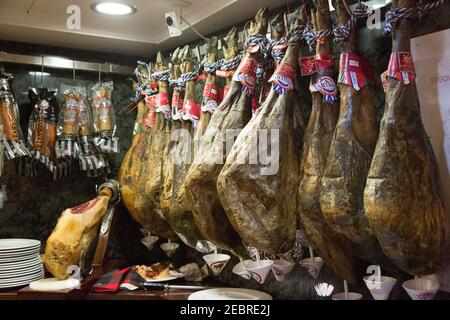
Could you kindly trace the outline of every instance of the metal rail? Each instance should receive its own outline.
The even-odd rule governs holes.
[[[119,74],[126,75],[130,75],[134,74],[134,68],[127,66],[105,63],[96,63],[73,60],[54,56],[37,56],[0,52],[0,62],[23,64],[39,66],[52,69],[71,69],[87,71]]]

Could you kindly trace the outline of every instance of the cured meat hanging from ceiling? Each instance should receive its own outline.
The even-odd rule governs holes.
[[[296,109],[294,87],[298,62],[297,59],[303,26],[297,26],[288,33],[284,42],[287,46],[285,55],[270,79],[272,86],[267,98],[255,115],[240,133],[227,157],[226,162],[218,178],[217,186],[219,197],[230,222],[246,244],[273,254],[283,254],[290,250],[295,243],[297,220],[296,214],[297,196],[294,186],[298,185],[299,164],[297,151],[294,140],[294,106]]]
[[[366,180],[379,132],[373,95],[368,82],[373,80],[370,68],[361,56],[358,56],[358,49],[356,43],[356,24],[358,16],[352,13],[345,0],[335,0],[338,26],[335,30],[335,39],[341,43],[340,70],[338,81],[340,93],[340,111],[338,120],[330,147],[322,180],[320,203],[321,209],[325,219],[334,231],[341,237],[345,237],[351,243],[350,247],[354,254],[370,263],[387,267],[393,267],[383,253],[374,234],[370,229],[364,209],[363,199]],[[365,7],[359,7],[357,12],[364,12]]]
[[[172,112],[172,117],[170,134],[170,138],[164,150],[163,174],[162,189],[160,199],[160,207],[163,215],[175,233],[177,233],[184,243],[196,249],[201,240],[201,236],[196,226],[192,216],[187,215],[183,212],[176,212],[172,210],[172,204],[175,190],[174,185],[177,181],[175,169],[175,161],[180,160],[176,157],[179,140],[173,139],[179,134],[179,130],[183,128],[182,112],[185,94],[185,85],[181,79],[182,71],[181,67],[183,55],[188,53],[183,49],[177,48],[172,55],[172,66],[170,83],[173,87],[172,103],[171,104]],[[186,70],[183,66],[183,72]]]
[[[150,148],[152,140],[152,127],[155,123],[156,111],[157,84],[151,76],[152,71],[148,65],[140,63],[136,73],[139,83],[137,90],[138,95],[144,96],[144,100],[145,106],[141,106],[145,113],[143,117],[143,121],[142,132],[135,135],[136,140],[128,151],[122,162],[119,172],[119,180],[123,202],[133,219],[139,223],[144,229],[156,235],[164,238],[173,240],[177,238],[167,222],[158,211],[151,206],[149,200],[145,195],[145,174],[150,156]]]
[[[199,123],[206,121],[201,111],[201,106],[196,102],[195,89],[195,82],[199,74],[200,69],[195,69],[192,54],[189,46],[185,46],[181,53],[181,80],[185,87],[185,92],[183,106],[181,111],[182,123],[180,130],[172,138],[177,140],[177,144],[173,154],[174,160],[174,166],[172,199],[170,211],[170,220],[175,222],[177,220],[175,229],[181,234],[180,238],[191,247],[209,251],[207,244],[202,241],[204,239],[198,229],[193,217],[191,200],[185,182],[186,175],[193,161],[195,152],[194,139],[197,131],[200,130]]]
[[[313,2],[316,9],[311,12],[314,30],[307,29],[304,33],[311,48],[316,47],[316,56],[304,57],[300,58],[300,67],[303,75],[312,75],[310,89],[312,93],[312,109],[310,117],[305,133],[303,151],[301,161],[300,182],[298,192],[298,212],[301,223],[313,247],[319,252],[321,257],[330,268],[340,277],[350,282],[358,282],[363,272],[363,263],[350,250],[350,244],[332,230],[320,209],[320,195],[322,184],[322,179],[332,139],[338,116],[337,88],[334,81],[334,58],[331,54],[331,43],[329,38],[332,34],[329,4],[328,0],[317,0]]]
[[[158,82],[159,92],[155,99],[155,119],[153,124],[150,144],[147,148],[149,148],[149,158],[142,173],[144,186],[143,195],[146,199],[146,206],[153,210],[160,211],[160,197],[162,190],[164,177],[163,172],[164,162],[166,159],[164,151],[169,143],[170,139],[170,120],[172,115],[169,91],[169,85],[170,71],[164,58],[160,51],[157,55],[155,67],[156,71],[153,76]]]
[[[194,143],[200,142],[201,138],[205,132],[210,122],[212,115],[216,112],[219,102],[219,90],[217,83],[216,72],[218,68],[217,57],[217,51],[218,41],[217,37],[207,39],[206,44],[206,50],[205,61],[201,64],[206,74],[206,79],[203,94],[201,108],[201,118],[194,139]]]
[[[268,8],[259,10],[250,26],[250,36],[247,40],[245,52],[241,63],[234,75],[232,86],[217,111],[211,119],[209,126],[204,135],[193,164],[190,168],[186,178],[186,186],[192,197],[192,202],[194,206],[194,215],[195,221],[204,238],[219,247],[231,251],[236,255],[243,257],[247,254],[240,237],[230,223],[218,197],[217,186],[217,180],[227,155],[226,137],[232,132],[236,134],[248,123],[252,115],[252,97],[258,81],[262,81],[263,70],[261,66],[261,61],[267,61],[268,56],[267,47],[268,40],[265,35],[267,30],[268,18]]]
[[[448,248],[448,218],[445,212],[441,190],[437,163],[431,144],[421,121],[419,100],[415,80],[415,72],[411,54],[410,41],[412,26],[417,17],[421,17],[423,12],[418,7],[415,0],[393,0],[392,9],[386,14],[386,32],[391,33],[393,47],[387,74],[386,97],[385,111],[381,122],[380,133],[369,172],[364,195],[364,206],[368,220],[385,253],[396,266],[410,274],[418,276],[434,273],[443,265]],[[403,16],[400,12],[407,12]]]

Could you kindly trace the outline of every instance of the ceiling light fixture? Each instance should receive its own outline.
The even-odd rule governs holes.
[[[91,9],[99,13],[109,15],[120,16],[131,15],[137,12],[137,8],[134,6],[127,3],[110,1],[105,1],[107,2],[98,2],[94,3],[91,5]]]

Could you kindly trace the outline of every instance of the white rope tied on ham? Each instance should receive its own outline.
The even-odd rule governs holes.
[[[333,40],[337,43],[347,40],[351,31],[355,26],[357,22],[357,19],[362,18],[367,18],[370,14],[369,7],[359,1],[354,11],[348,21],[344,25],[333,28],[333,32],[335,39]]]
[[[203,61],[201,67],[203,71],[209,74],[213,74],[214,73],[218,70],[220,69],[219,61],[217,61],[213,63],[208,63],[207,61]]]
[[[157,81],[169,81],[171,72],[170,71],[168,68],[167,70],[165,70],[153,73],[150,78],[152,78],[156,80]]]
[[[445,0],[436,0],[438,1],[429,2],[425,4],[420,3],[415,7],[411,7],[395,8],[390,10],[386,13],[386,17],[385,34],[387,35],[391,33],[400,19],[420,18],[428,11],[436,8],[444,4]]]
[[[270,43],[268,39],[265,35],[256,34],[250,36],[247,40],[245,45],[246,49],[258,46],[260,51],[261,56],[260,57],[260,61],[261,61],[256,70],[256,82],[257,86],[261,86],[264,80],[264,75],[268,62],[269,64],[271,51],[270,47]]]
[[[197,79],[201,72],[201,66],[197,66],[194,71],[182,74],[179,81],[183,83],[183,84],[187,82],[188,81],[194,81]]]
[[[314,51],[314,49],[317,39],[322,38],[328,37],[332,35],[333,35],[333,29],[328,29],[316,31],[310,24],[306,25],[303,32],[303,36],[304,38],[307,42],[310,48],[310,51]]]
[[[169,81],[169,86],[171,86],[175,89],[176,89],[181,93],[185,91],[185,83],[181,78],[177,79],[170,78]]]
[[[223,71],[232,71],[236,69],[239,65],[241,61],[242,57],[242,52],[240,52],[236,57],[226,60],[225,59],[221,59],[219,62],[220,70]]]

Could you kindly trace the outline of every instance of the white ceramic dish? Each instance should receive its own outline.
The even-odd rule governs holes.
[[[19,262],[17,263],[28,261],[32,259],[35,259],[41,257],[37,254],[33,255],[21,256],[16,257],[6,258],[0,258],[0,265],[11,263],[14,263]]]
[[[247,289],[237,288],[218,288],[216,289],[211,289],[200,291],[194,293],[189,296],[188,300],[272,300],[271,296],[265,292]]]
[[[19,277],[8,280],[9,281],[0,280],[0,286],[5,286],[12,285],[16,283],[19,283],[26,282],[30,283],[37,280],[44,278],[45,272],[43,271],[41,272],[30,276],[24,277]]]
[[[28,269],[16,270],[12,270],[7,272],[1,271],[0,272],[0,279],[10,278],[16,276],[21,276],[33,274],[41,271],[42,269],[43,271],[43,266],[41,265],[37,265],[37,266]]]
[[[29,260],[25,260],[21,262],[16,262],[10,263],[0,264],[0,273],[3,271],[15,270],[20,269],[24,269],[35,266],[41,264],[41,262],[40,258],[34,258]]]
[[[34,248],[41,245],[41,242],[37,240],[27,239],[0,239],[0,252],[4,251],[3,250],[7,251],[11,251],[30,248]]]
[[[14,288],[16,287],[25,286],[31,283],[31,282],[43,279],[45,275],[44,276],[44,272],[33,279],[29,280],[18,281],[10,283],[0,283],[0,289]]]

